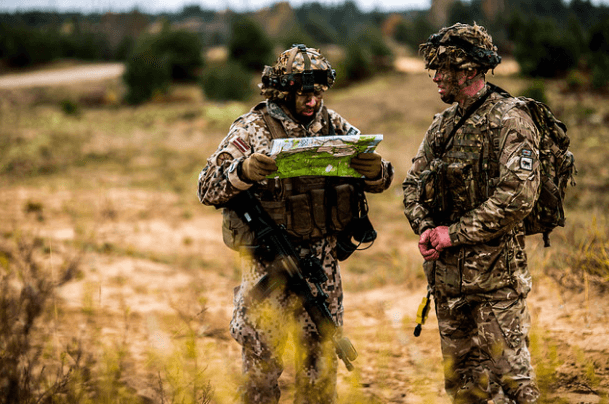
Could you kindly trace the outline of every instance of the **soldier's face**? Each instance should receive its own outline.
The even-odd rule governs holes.
[[[456,101],[461,101],[463,87],[467,80],[466,74],[464,70],[458,70],[445,67],[441,67],[434,73],[433,81],[438,85],[438,92],[442,101],[448,104],[452,104]]]
[[[323,97],[323,91],[316,91],[314,92],[310,92],[304,93],[300,92],[296,92],[295,97],[294,111],[297,118],[306,121],[310,121],[314,117],[316,113],[320,108]]]

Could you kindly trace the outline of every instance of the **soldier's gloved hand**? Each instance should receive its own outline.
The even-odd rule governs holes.
[[[361,153],[351,159],[350,166],[364,176],[369,179],[376,179],[380,176],[382,168],[382,159],[380,155],[376,153]]]
[[[421,234],[418,245],[421,254],[426,261],[435,260],[439,258],[440,253],[435,249],[431,246],[430,237],[432,229],[427,229]]]
[[[266,178],[270,174],[278,170],[274,159],[261,153],[253,153],[242,162],[242,174],[245,180],[252,182],[260,181]]]
[[[433,248],[439,252],[444,249],[452,246],[452,242],[449,235],[449,230],[448,226],[438,226],[431,231],[430,238],[431,244]]]

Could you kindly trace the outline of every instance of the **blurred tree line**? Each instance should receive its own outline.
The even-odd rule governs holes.
[[[126,101],[136,104],[166,90],[172,81],[199,81],[207,96],[216,99],[245,99],[252,93],[252,74],[259,74],[265,64],[272,64],[277,52],[297,43],[323,48],[336,44],[343,51],[338,61],[332,59],[339,77],[338,85],[345,85],[393,68],[394,43],[405,45],[415,55],[419,44],[441,27],[432,24],[429,10],[409,10],[401,12],[361,11],[352,0],[340,4],[326,6],[314,1],[293,9],[284,3],[276,3],[262,16],[261,11],[242,13],[206,10],[197,5],[186,6],[179,13],[151,15],[135,10],[125,14],[85,14],[35,11],[0,14],[0,68],[22,68],[65,58],[102,61],[124,61],[126,65],[125,82],[128,88]],[[571,0],[570,4],[559,0],[506,0],[506,8],[491,19],[483,13],[483,0],[457,1],[450,8],[445,26],[455,22],[478,23],[485,26],[491,34],[502,56],[513,56],[519,64],[524,75],[535,77],[566,77],[573,86],[585,86],[606,91],[609,82],[609,7],[592,5],[591,0]],[[220,65],[205,60],[203,51],[214,46],[225,46],[229,57]]]

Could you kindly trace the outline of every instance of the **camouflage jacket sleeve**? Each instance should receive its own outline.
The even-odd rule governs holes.
[[[413,231],[417,234],[421,234],[427,227],[436,227],[430,215],[430,212],[423,204],[419,203],[419,186],[421,173],[429,168],[429,164],[434,158],[430,142],[430,136],[440,124],[442,120],[442,114],[436,114],[432,123],[419,147],[416,155],[413,159],[413,163],[407,174],[405,179],[402,184],[403,194],[404,213],[409,221]]]
[[[249,188],[254,184],[246,182],[240,178],[239,174],[241,162],[254,152],[258,152],[268,154],[270,146],[270,135],[260,114],[251,111],[240,117],[232,124],[228,134],[220,144],[218,148],[207,160],[207,164],[199,175],[198,184],[198,197],[202,204],[217,206],[226,202],[238,193]]]
[[[394,170],[392,165],[390,162],[383,159],[382,162],[382,169],[381,174],[378,179],[370,180],[366,179],[364,188],[365,192],[374,193],[379,193],[389,188],[392,182],[394,174]],[[360,131],[349,123],[342,117],[334,111],[330,109],[328,109],[329,116],[334,126],[337,135],[345,135],[354,131],[360,134]]]
[[[499,174],[494,191],[489,198],[476,208],[463,215],[458,222],[452,224],[449,231],[451,239],[454,245],[483,243],[508,232],[521,222],[532,209],[537,196],[540,180],[540,165],[538,153],[539,141],[539,136],[531,117],[525,112],[518,108],[511,108],[502,118],[499,133]]]

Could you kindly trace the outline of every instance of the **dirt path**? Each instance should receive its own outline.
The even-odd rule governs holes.
[[[0,88],[9,89],[42,86],[50,86],[71,84],[79,82],[96,81],[118,77],[124,73],[124,65],[121,63],[105,63],[80,66],[39,71],[24,73],[15,73],[0,76]]]

